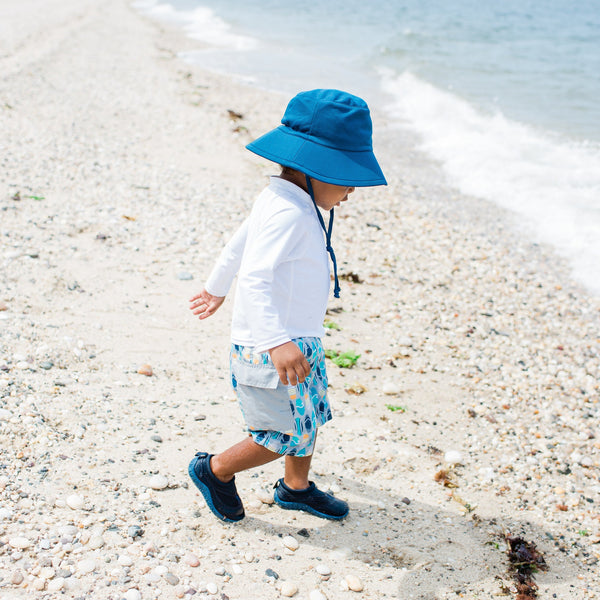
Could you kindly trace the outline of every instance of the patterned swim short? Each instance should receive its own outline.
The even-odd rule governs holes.
[[[324,351],[320,339],[315,337],[293,339],[304,354],[311,368],[311,372],[304,382],[294,386],[282,385],[268,352],[255,354],[252,348],[232,344],[230,356],[231,378],[247,427],[254,441],[272,451],[281,454],[301,457],[312,455],[318,427],[333,418],[327,397],[327,380]]]

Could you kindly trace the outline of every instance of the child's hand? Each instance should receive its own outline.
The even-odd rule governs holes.
[[[279,375],[281,382],[285,385],[296,385],[305,381],[311,370],[310,366],[303,353],[295,343],[290,341],[269,350],[272,361]]]
[[[203,289],[202,291],[190,299],[190,310],[202,320],[212,315],[223,304],[225,297],[214,296]]]

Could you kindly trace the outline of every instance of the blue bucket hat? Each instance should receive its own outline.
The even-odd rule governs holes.
[[[245,146],[251,151],[280,165],[290,167],[323,182],[350,187],[360,187],[386,185],[387,183],[373,152],[372,143],[372,123],[369,109],[365,101],[349,93],[333,89],[317,89],[300,93],[290,100],[282,119],[282,125]]]
[[[327,228],[316,203],[310,177],[327,183],[351,187],[362,187],[383,185],[387,183],[372,149],[372,123],[368,106],[362,99],[349,93],[333,89],[316,89],[300,93],[290,100],[282,119],[282,125],[259,138],[246,146],[252,152],[286,167],[291,167],[306,175],[306,187],[312,199],[318,218],[326,236],[326,249],[332,259],[334,274],[334,297],[339,298],[340,290],[337,272],[337,262],[331,242],[334,214],[334,208],[330,210],[329,224]]]

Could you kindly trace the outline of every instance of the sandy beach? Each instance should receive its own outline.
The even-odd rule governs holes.
[[[328,362],[334,420],[321,430],[313,465],[313,481],[350,502],[350,516],[339,524],[272,505],[272,486],[282,471],[278,462],[237,477],[247,516],[239,525],[218,523],[188,478],[187,465],[196,450],[219,452],[244,434],[243,422],[228,380],[230,297],[217,315],[200,323],[188,310],[188,298],[201,289],[219,250],[245,216],[274,167],[243,148],[247,142],[277,124],[289,99],[186,64],[176,54],[199,45],[170,27],[144,18],[126,0],[28,0],[0,6],[0,598],[168,599],[177,598],[340,600],[517,598],[515,575],[507,550],[509,537],[535,544],[545,563],[534,575],[538,598],[570,600],[600,597],[600,301],[571,280],[566,264],[547,248],[531,243],[509,214],[477,199],[459,196],[417,148],[412,134],[393,128],[385,114],[374,114],[376,150],[390,185],[358,192],[336,213],[335,248],[342,277],[342,298],[330,302],[325,348],[359,353],[357,365],[346,370]]]

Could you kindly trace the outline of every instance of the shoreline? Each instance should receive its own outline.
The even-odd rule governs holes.
[[[201,324],[188,315],[187,300],[202,285],[215,255],[248,210],[273,168],[244,149],[245,142],[275,125],[288,99],[179,62],[175,53],[195,43],[169,27],[142,17],[126,1],[110,0],[102,5],[62,2],[66,16],[39,45],[27,36],[0,61],[13,67],[0,83],[2,128],[7,133],[1,187],[0,418],[0,589],[12,598],[53,597],[135,598],[184,597],[193,588],[196,597],[279,598],[283,581],[296,585],[301,600],[317,589],[328,598],[410,598],[497,597],[500,578],[510,586],[503,531],[534,541],[551,568],[536,576],[539,598],[591,599],[600,584],[597,573],[600,442],[593,436],[598,414],[600,302],[568,279],[565,263],[540,246],[527,243],[505,223],[503,209],[453,193],[431,171],[431,163],[410,145],[412,135],[390,130],[386,114],[375,114],[376,149],[390,183],[387,189],[362,190],[336,214],[335,247],[341,275],[355,273],[363,283],[342,282],[342,298],[331,302],[329,318],[341,328],[326,335],[325,347],[356,350],[362,356],[354,370],[339,369],[328,363],[335,420],[322,430],[313,469],[315,481],[349,501],[352,515],[340,525],[279,509],[262,501],[280,471],[276,463],[238,477],[248,516],[239,526],[217,523],[187,479],[186,466],[196,450],[218,451],[243,434],[242,420],[227,379],[230,298],[218,314]],[[361,578],[364,592],[344,591],[350,573]],[[458,488],[444,487],[434,476],[448,468]],[[43,32],[44,4],[40,4],[34,33]],[[298,539],[297,551],[282,546],[285,534]],[[448,465],[447,452],[459,453],[461,465]],[[142,364],[152,365],[151,378],[137,373]],[[320,575],[318,565],[327,565],[332,575]],[[228,109],[244,114],[232,123]]]
[[[483,112],[461,99],[407,74],[406,78],[383,70],[377,77],[364,71],[358,78],[346,73],[345,77],[333,67],[333,81],[326,82],[316,74],[308,78],[308,87],[348,87],[350,91],[364,97],[372,108],[392,118],[385,121],[395,129],[403,129],[402,138],[411,138],[408,146],[422,150],[428,157],[430,174],[449,182],[448,189],[456,189],[455,195],[470,194],[506,211],[505,222],[513,222],[513,229],[538,244],[549,246],[549,251],[567,261],[568,275],[564,278],[575,280],[594,296],[600,297],[596,274],[596,254],[593,231],[598,228],[591,212],[588,219],[574,207],[592,206],[594,173],[599,169],[592,168],[594,142],[590,142],[590,156],[580,155],[582,141],[566,138],[556,132],[506,118],[499,113],[504,128],[501,132],[488,110]],[[187,48],[178,54],[185,62],[226,77],[232,77],[239,83],[291,97],[300,83],[292,84],[287,72],[276,86],[260,68],[261,60],[254,56],[257,72],[251,74],[245,60],[246,52],[225,51],[226,65],[212,69],[209,65],[221,63],[219,57],[223,52],[218,43],[212,47],[202,42],[197,51]],[[470,116],[469,127],[438,119],[436,127],[439,135],[431,135],[423,125],[424,115],[403,108],[403,97],[408,96],[407,104],[417,103],[420,92],[423,104],[439,103],[441,112],[455,111],[465,120],[464,111]],[[580,165],[579,178],[584,187],[575,184],[570,190],[563,186],[573,173],[566,164]],[[172,22],[169,11],[161,10],[155,15],[150,8],[139,10],[150,18]],[[487,165],[502,164],[502,169],[512,173],[518,184],[512,185],[504,178],[495,176],[498,170]],[[513,135],[517,137],[514,155],[510,160],[506,154],[513,154],[500,138],[511,139]],[[178,28],[178,34],[193,37],[192,30],[198,33],[200,25]],[[204,9],[217,21],[217,30],[227,27],[211,9]],[[475,130],[487,128],[490,136],[479,140]],[[550,169],[543,157],[549,158],[555,156],[555,170]],[[446,145],[455,147],[453,152],[443,151]],[[187,12],[183,11],[178,17],[185,21]],[[249,34],[233,31],[233,36]],[[407,134],[420,128],[422,133]],[[437,115],[433,113],[428,116],[435,121]],[[460,160],[454,160],[452,154],[461,156]],[[554,177],[563,183],[552,183]],[[521,139],[526,134],[528,145]],[[564,227],[557,226],[555,222],[562,222]],[[571,235],[566,234],[570,223]],[[455,143],[460,135],[461,144]],[[531,159],[534,153],[539,160]]]

